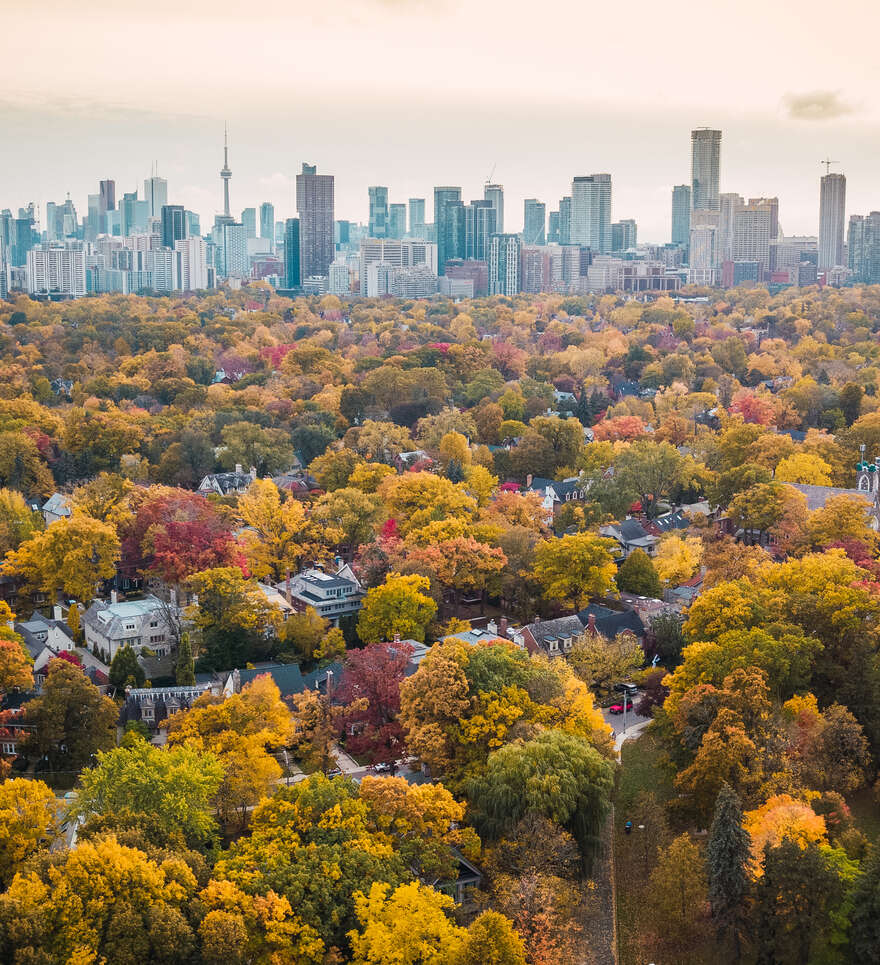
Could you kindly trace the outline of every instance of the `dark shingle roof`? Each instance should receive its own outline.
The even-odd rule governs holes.
[[[594,615],[596,630],[603,636],[610,639],[628,629],[638,636],[643,637],[645,633],[644,624],[636,612],[632,610],[621,611],[613,610],[600,604],[591,604],[576,615],[584,628],[589,624],[589,616]]]
[[[537,643],[543,645],[546,640],[562,637],[570,637],[579,636],[583,631],[583,625],[577,616],[568,616],[529,624],[527,628]]]
[[[639,521],[635,519],[625,519],[616,525],[624,541],[631,542],[638,539],[643,539],[649,535]]]

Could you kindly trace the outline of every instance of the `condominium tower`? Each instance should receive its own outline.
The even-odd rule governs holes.
[[[846,179],[843,174],[829,173],[821,178],[820,189],[820,209],[818,255],[818,267],[820,271],[844,265],[845,198],[846,194]]]
[[[691,132],[692,150],[692,173],[691,192],[692,209],[719,210],[720,161],[721,131],[707,128],[699,128]]]
[[[296,178],[296,205],[300,223],[301,278],[326,275],[335,256],[334,235],[334,176],[317,174],[316,166],[303,163],[301,173]]]
[[[610,252],[612,243],[610,218],[612,189],[611,175],[606,173],[575,177],[572,182],[570,243],[589,246],[594,253],[603,254]]]

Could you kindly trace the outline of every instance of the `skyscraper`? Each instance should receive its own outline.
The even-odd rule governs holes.
[[[241,215],[241,222],[245,227],[247,238],[252,239],[257,238],[257,214],[255,208],[250,207],[242,210]]]
[[[559,222],[560,214],[558,210],[556,211],[550,211],[548,217],[547,244],[560,244],[559,227]]]
[[[108,211],[116,209],[115,180],[108,179],[99,181],[100,210],[104,215]]]
[[[818,267],[820,271],[843,265],[844,259],[844,239],[846,180],[844,174],[828,173],[821,178],[820,189],[819,239],[818,248]]]
[[[559,206],[559,244],[564,245],[571,244],[571,228],[572,206],[572,198],[569,196],[560,199]]]
[[[400,203],[389,204],[388,238],[397,239],[403,239],[406,233],[406,222],[407,208],[406,204]]]
[[[689,244],[691,197],[691,187],[687,185],[675,185],[672,190],[672,219],[671,242],[684,248]]]
[[[496,221],[496,230],[499,234],[504,232],[504,190],[503,185],[486,183],[484,186],[484,200],[491,202],[492,205],[496,212],[495,223]]]
[[[496,222],[497,211],[489,200],[475,200],[464,208],[465,230],[464,251],[455,257],[462,257],[466,260],[487,261],[489,254],[489,241],[492,235],[497,233]]]
[[[762,280],[761,272],[768,272],[770,264],[770,243],[775,237],[778,226],[778,199],[750,199],[749,203],[734,212],[734,221],[732,262],[757,262],[761,267],[758,280]]]
[[[720,161],[721,131],[707,128],[699,128],[691,132],[692,150],[692,209],[719,210]]]
[[[330,175],[318,175],[315,166],[303,163],[301,172],[296,179],[296,203],[300,224],[300,242],[302,278],[328,274],[329,266],[335,258],[334,233],[334,177]]]
[[[461,187],[434,187],[434,218],[438,256],[438,275],[444,275],[446,261],[460,256],[459,234],[465,234],[459,229],[464,227],[463,219],[457,212],[453,213],[456,207],[461,208]]]
[[[545,204],[534,199],[527,199],[524,203],[524,218],[523,241],[524,245],[533,246],[545,244],[546,209]]]
[[[388,221],[389,217],[388,198],[388,188],[381,186],[368,187],[369,203],[369,237],[374,238],[383,238],[388,237]]]
[[[848,265],[856,282],[867,284],[880,284],[880,211],[873,211],[868,216],[852,215],[849,220],[847,243],[848,251]]]
[[[176,241],[185,239],[187,235],[185,211],[183,205],[164,205],[161,212],[162,246],[174,249]]]
[[[716,253],[716,264],[721,265],[724,261],[733,261],[734,232],[736,213],[744,207],[745,202],[742,196],[736,193],[722,193],[720,197],[720,208],[715,247]]]
[[[510,296],[518,293],[520,289],[521,249],[522,248],[520,236],[516,234],[496,234],[491,237],[489,253],[489,294]]]
[[[148,206],[148,217],[161,217],[161,211],[163,206],[167,205],[168,201],[167,180],[157,176],[152,176],[144,180],[144,196]]]
[[[574,244],[588,245],[594,253],[603,254],[609,253],[611,249],[611,238],[610,221],[612,188],[611,175],[606,173],[575,177],[572,183],[571,221],[570,242]]]
[[[260,238],[267,241],[269,250],[274,250],[274,233],[275,211],[273,203],[267,202],[263,202],[260,206],[259,212],[260,224]]]
[[[286,219],[285,225],[284,242],[285,283],[287,288],[298,288],[302,285],[301,260],[300,220],[296,218]]]
[[[411,236],[418,238],[424,237],[425,231],[425,199],[421,198],[409,198],[409,229]]]

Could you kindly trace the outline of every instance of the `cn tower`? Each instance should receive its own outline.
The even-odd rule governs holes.
[[[228,142],[226,125],[224,125],[224,164],[219,176],[223,179],[224,203],[224,218],[231,221],[229,190],[229,183],[232,173],[229,167],[228,158]]]

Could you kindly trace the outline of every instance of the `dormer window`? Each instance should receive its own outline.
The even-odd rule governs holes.
[[[559,641],[555,638],[551,638],[547,641],[550,652],[558,652],[559,648]]]

